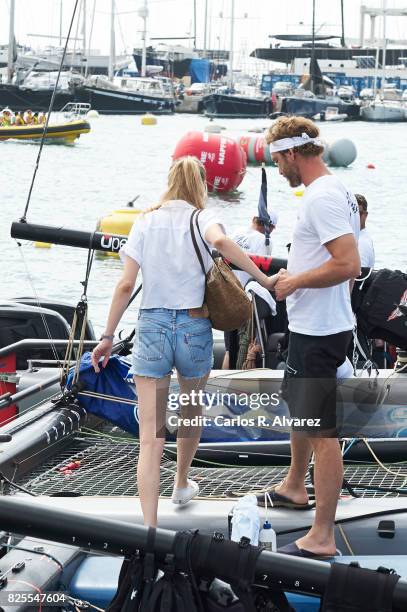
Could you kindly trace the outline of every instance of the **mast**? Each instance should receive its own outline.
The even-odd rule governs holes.
[[[342,47],[345,47],[346,46],[345,39],[345,35],[344,16],[344,0],[341,0],[341,43]]]
[[[142,42],[143,40],[142,53],[142,57],[141,76],[144,77],[146,76],[146,52],[147,30],[147,25],[148,11],[147,0],[144,0],[144,4],[139,10],[138,15],[143,19]]]
[[[194,51],[196,48],[196,43],[197,27],[196,8],[196,0],[194,0],[193,7],[193,35],[194,47]]]
[[[208,12],[208,0],[205,0],[205,7],[204,26],[204,36],[203,53],[203,57],[206,58],[207,52],[207,32]]]
[[[313,91],[313,93],[315,88],[313,70],[315,59],[315,0],[313,0],[312,26],[312,46],[311,50],[310,69],[310,79],[311,91]]]
[[[230,42],[230,54],[229,63],[230,69],[229,67],[230,72],[229,77],[229,89],[233,89],[234,82],[233,81],[233,62],[234,40],[234,0],[231,0],[231,19]]]
[[[109,80],[113,80],[114,71],[115,55],[115,0],[111,0],[111,16],[110,39],[110,49],[108,71],[108,76]]]
[[[83,42],[83,53],[84,59],[86,58],[87,54],[87,38],[86,23],[87,13],[86,0],[83,0],[83,8],[82,6],[83,12],[83,24],[82,28]]]
[[[63,13],[62,0],[60,0],[59,20],[59,45],[61,48],[62,44],[62,34],[63,24],[62,26],[63,20]]]
[[[382,98],[383,96],[383,92],[385,75],[386,65],[386,52],[387,48],[386,31],[386,0],[382,0],[383,22],[383,40],[382,63],[382,73],[381,86]]]
[[[10,9],[9,32],[8,54],[7,75],[7,83],[10,84],[12,80],[14,69],[14,49],[15,45],[14,40],[14,29],[15,7],[15,0],[10,0]]]

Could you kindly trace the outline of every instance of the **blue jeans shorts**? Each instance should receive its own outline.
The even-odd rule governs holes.
[[[189,315],[188,310],[174,310],[163,308],[152,308],[139,311],[133,350],[133,367],[134,375],[155,378],[161,378],[170,374],[174,367],[182,377],[190,379],[204,376],[211,370],[213,358],[213,344],[212,327],[209,318],[196,318]]]

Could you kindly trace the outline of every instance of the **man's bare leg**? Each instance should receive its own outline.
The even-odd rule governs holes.
[[[343,461],[339,441],[335,438],[310,438],[310,442],[315,454],[315,467],[314,478],[316,502],[316,512],[313,526],[307,534],[296,542],[299,547],[319,554],[334,555],[336,551],[334,532],[334,525],[336,510],[343,480]]]
[[[287,497],[293,501],[300,504],[308,502],[308,495],[304,483],[312,452],[312,447],[310,439],[306,437],[303,432],[291,432],[291,464],[287,475],[283,481],[275,488],[278,493]]]

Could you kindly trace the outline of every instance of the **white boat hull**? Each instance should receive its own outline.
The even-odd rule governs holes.
[[[406,120],[406,110],[402,106],[394,105],[383,104],[372,104],[361,108],[361,118],[366,121],[381,121],[398,122]]]

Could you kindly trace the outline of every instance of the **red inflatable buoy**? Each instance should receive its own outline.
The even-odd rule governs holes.
[[[204,165],[206,170],[208,190],[216,192],[225,192],[234,190],[239,186],[246,172],[246,158],[245,154],[240,147],[234,140],[223,135],[204,132],[189,132],[178,142],[173,155],[173,160],[188,155],[197,157]]]
[[[375,165],[372,163],[368,163],[367,166],[368,169],[375,169]]]
[[[246,154],[247,162],[251,164],[260,164],[264,163],[268,165],[273,164],[270,151],[263,135],[259,136],[249,135],[240,136],[239,144]]]

